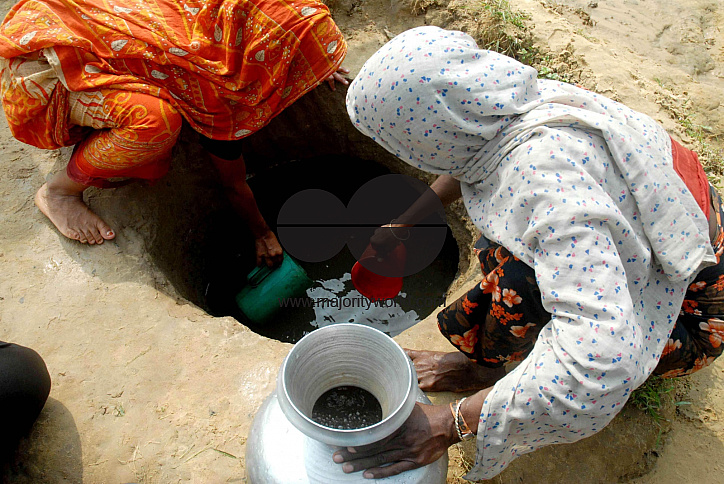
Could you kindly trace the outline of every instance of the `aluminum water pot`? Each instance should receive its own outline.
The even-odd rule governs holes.
[[[345,475],[341,465],[333,462],[332,454],[341,447],[367,445],[378,441],[390,435],[404,423],[414,408],[415,402],[431,403],[418,386],[414,366],[401,347],[383,332],[364,325],[340,323],[315,330],[298,341],[285,359],[278,374],[276,390],[264,402],[255,417],[246,444],[246,470],[248,482],[252,484],[304,484],[371,483],[358,472]],[[311,419],[313,407],[318,398],[326,392],[340,386],[355,386],[368,391],[379,401],[382,409],[382,421],[360,429],[340,430],[321,425]],[[385,483],[442,484],[446,481],[448,458],[446,452],[439,460],[427,466],[375,481]]]

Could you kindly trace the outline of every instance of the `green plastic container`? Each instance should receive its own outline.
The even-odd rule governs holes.
[[[247,275],[247,284],[236,296],[237,305],[246,317],[255,324],[264,324],[269,322],[273,316],[280,308],[280,301],[289,298],[306,296],[306,291],[312,284],[311,280],[303,269],[285,252],[283,256],[283,261],[278,267],[271,269],[265,266],[257,267]]]

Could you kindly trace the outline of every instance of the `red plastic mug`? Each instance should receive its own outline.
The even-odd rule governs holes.
[[[396,297],[402,289],[403,281],[403,275],[406,257],[406,247],[400,242],[393,250],[381,258],[372,246],[368,246],[359,261],[355,263],[351,271],[351,278],[354,286],[363,296],[371,300],[388,299]],[[381,274],[398,274],[401,276],[386,276]]]

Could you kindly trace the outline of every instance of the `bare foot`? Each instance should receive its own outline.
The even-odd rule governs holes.
[[[50,220],[63,235],[71,239],[90,244],[101,244],[106,240],[114,239],[115,235],[111,228],[99,217],[88,208],[82,199],[82,190],[79,194],[65,193],[59,190],[53,190],[47,182],[37,192],[35,198],[35,204]]]
[[[487,368],[473,362],[460,352],[449,352],[421,351],[405,349],[406,353],[411,359],[417,372],[419,387],[425,391],[445,391],[458,392],[480,390],[491,386],[506,374],[504,368]]]

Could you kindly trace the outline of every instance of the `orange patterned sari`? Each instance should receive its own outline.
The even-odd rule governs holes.
[[[126,91],[153,96],[167,102],[183,116],[195,130],[212,139],[227,140],[240,139],[261,128],[286,107],[337,70],[346,54],[346,45],[326,6],[311,0],[94,0],[21,0],[9,13],[0,27],[0,57],[11,60],[4,64],[2,100],[11,129],[16,138],[38,147],[52,149],[78,142],[88,132],[75,129],[68,117],[68,93],[106,89]],[[39,57],[46,59],[56,78],[46,72],[24,76],[15,72],[12,82],[8,81],[8,67]]]

